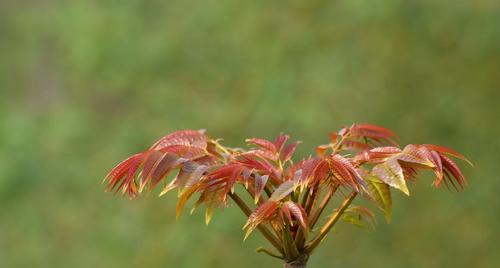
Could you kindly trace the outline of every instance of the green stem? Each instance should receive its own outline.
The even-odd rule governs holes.
[[[270,256],[276,258],[283,260],[284,259],[282,255],[277,254],[270,251],[265,248],[261,247],[258,247],[256,250],[257,253],[265,253]]]
[[[309,195],[311,188],[307,188],[304,198],[302,203],[307,215],[310,215],[310,212],[313,206],[314,202],[317,197],[318,191],[317,192],[318,187],[314,187],[311,194]],[[300,251],[303,247],[305,242],[305,232],[306,231],[301,228],[299,228],[295,237],[295,242]]]
[[[319,218],[331,199],[336,191],[338,189],[339,185],[335,185],[331,187],[330,188],[328,192],[324,197],[318,208],[313,215],[310,220],[310,228],[312,229],[315,225],[319,219]]]
[[[286,220],[284,223],[285,226],[283,230],[283,236],[285,252],[287,253],[285,257],[291,260],[294,260],[300,256],[300,254],[294,241],[291,235],[291,231],[290,229],[289,222]]]
[[[283,254],[282,248],[280,242],[264,225],[260,224],[257,227],[259,230],[268,241],[282,254]],[[248,218],[250,216],[252,212],[250,209],[241,198],[234,193],[229,192],[228,194],[239,207],[245,214]]]
[[[331,215],[329,219],[321,229],[319,234],[307,245],[304,251],[308,254],[310,254],[319,244],[328,233],[344,212],[349,206],[353,200],[357,195],[357,191],[352,191],[350,195],[345,198],[338,210]]]

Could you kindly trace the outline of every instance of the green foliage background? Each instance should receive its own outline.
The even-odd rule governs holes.
[[[29,1],[1,0],[0,9],[0,267],[279,267],[281,263],[253,251],[265,242],[255,234],[242,244],[244,217],[236,208],[226,209],[224,215],[217,213],[211,225],[205,227],[201,213],[174,221],[175,193],[161,199],[153,195],[132,201],[102,192],[101,179],[113,165],[127,156],[148,146],[164,134],[183,128],[207,128],[212,137],[225,137],[225,145],[241,146],[245,137],[271,138],[282,131],[303,142],[298,154],[305,157],[318,144],[326,141],[327,133],[354,122],[377,123],[395,130],[403,143],[435,143],[450,146],[466,154],[476,164],[475,168],[463,167],[471,185],[463,194],[431,189],[429,175],[411,187],[412,198],[395,193],[393,223],[385,224],[381,216],[376,232],[367,232],[341,224],[311,260],[311,267],[500,267],[498,250],[500,213],[498,166],[500,145],[500,3],[494,0],[460,1],[349,0],[339,1],[199,1],[119,0]]]

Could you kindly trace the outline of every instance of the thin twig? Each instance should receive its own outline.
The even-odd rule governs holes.
[[[320,232],[306,247],[304,251],[309,254],[310,253],[314,250],[328,233],[330,230],[334,225],[340,218],[340,217],[349,206],[354,198],[357,196],[357,192],[353,191],[349,196],[347,196],[337,211],[333,213],[325,225],[321,228]]]
[[[255,200],[255,189],[253,188],[251,189],[249,188],[253,186],[249,186],[248,188],[245,187],[246,190],[252,199],[254,202]],[[277,230],[275,226],[271,224],[272,225],[270,225],[276,235],[278,239],[278,241],[282,241],[280,239],[280,231]],[[261,195],[259,199],[258,198],[257,203],[259,206],[261,205],[265,202],[264,197]],[[253,193],[252,191],[253,189]]]
[[[283,232],[284,248],[286,253],[285,257],[293,260],[300,256],[300,254],[298,250],[294,240],[291,235],[291,232],[288,220],[285,220],[284,225]]]
[[[306,212],[307,215],[309,215],[315,200],[318,193],[318,188],[314,187],[311,193],[311,188],[307,188],[303,200],[303,207]],[[306,231],[301,228],[299,228],[296,233],[294,241],[299,249],[300,250],[301,250],[305,242],[305,232]]]
[[[258,247],[256,250],[257,253],[265,253],[270,256],[276,258],[283,260],[284,259],[282,255],[274,253],[269,250],[266,250],[268,249],[262,247]]]
[[[259,230],[268,241],[282,254],[283,254],[282,248],[280,242],[264,225],[260,224],[257,227]],[[241,198],[234,193],[229,192],[228,194],[238,206],[245,214],[245,215],[250,216],[252,212],[250,209]]]
[[[318,208],[314,213],[310,220],[310,228],[312,229],[315,225],[319,219],[322,213],[326,207],[336,191],[338,189],[339,185],[335,185],[331,187],[327,193],[324,197]]]

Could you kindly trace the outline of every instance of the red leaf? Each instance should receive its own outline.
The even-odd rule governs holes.
[[[138,153],[128,158],[120,163],[108,173],[104,180],[104,181],[108,180],[107,190],[112,190],[116,188],[116,191],[121,189],[123,193],[127,192],[130,197],[134,197],[137,193],[134,180],[134,176],[137,171],[144,160],[146,153]]]
[[[443,146],[441,146],[430,144],[424,144],[422,145],[430,150],[431,150],[450,155],[465,161],[472,166],[474,165],[466,158],[466,157],[454,150]]]
[[[180,164],[187,160],[179,158],[177,155],[168,153],[163,155],[161,159],[159,160],[154,168],[150,173],[150,174],[146,179],[147,181],[151,181],[150,187],[148,188],[152,189],[175,168]]]
[[[282,210],[286,211],[285,214],[290,215],[290,214],[294,216],[296,220],[297,220],[304,230],[307,230],[309,225],[309,220],[306,212],[302,206],[292,201],[288,201],[283,204]],[[290,220],[292,223],[291,219]]]
[[[211,192],[222,190],[224,195],[230,190],[231,190],[238,177],[240,177],[244,169],[244,166],[238,163],[230,163],[219,167],[211,172],[207,176],[208,178],[203,187],[204,190]]]
[[[278,154],[266,150],[258,149],[254,149],[256,150],[251,150],[246,152],[246,154],[255,155],[261,157],[259,158],[267,159],[272,161],[276,161],[278,158]]]
[[[320,145],[316,147],[316,154],[319,156],[324,157],[325,155],[327,150],[331,148],[332,147],[328,144],[323,144],[325,145]]]
[[[281,153],[280,158],[282,162],[286,162],[286,161],[290,160],[296,149],[297,145],[301,143],[300,141],[296,141],[285,146]]]
[[[399,148],[390,146],[385,146],[387,147],[377,147],[360,153],[354,157],[354,162],[359,163],[367,162],[372,163],[380,163],[384,161],[388,158],[392,156],[400,153],[401,151]]]
[[[452,180],[451,177],[453,177],[463,190],[465,183],[466,185],[466,180],[458,166],[449,158],[442,154],[440,154],[441,159],[445,175],[448,175],[448,178],[450,182],[454,185]],[[439,186],[439,183],[436,185]]]
[[[295,190],[298,185],[298,182],[296,181],[290,180],[284,182],[277,188],[275,190],[271,196],[269,200],[275,201],[279,201],[281,200],[290,194]]]
[[[355,137],[364,138],[370,138],[378,142],[385,142],[390,144],[394,146],[398,146],[395,140],[395,134],[389,129],[374,125],[364,124],[354,124],[350,129],[350,135]]]
[[[275,147],[279,153],[282,150],[283,146],[289,138],[289,136],[287,135],[281,134],[279,135],[278,135],[274,142]]]
[[[143,170],[141,171],[140,178],[140,185],[139,192],[142,192],[143,188],[147,184],[148,180],[151,176],[151,171],[155,169],[159,161],[163,156],[164,154],[158,151],[150,151],[149,154],[144,162]]]
[[[364,183],[363,179],[351,163],[350,161],[340,155],[336,154],[330,158],[331,163],[334,170],[338,175],[338,179],[340,179],[342,183],[346,183],[350,185],[354,190],[358,191],[360,190],[359,185],[363,185]]]
[[[254,175],[254,183],[255,191],[254,198],[254,202],[257,203],[266,185],[269,176],[267,175],[262,176],[257,173],[255,174]]]
[[[206,150],[202,148],[194,147],[187,145],[169,145],[171,146],[167,146],[160,149],[161,152],[165,152],[172,153],[184,158],[191,159],[195,159],[206,155],[207,154]]]
[[[159,150],[169,146],[176,145],[181,145],[190,147],[194,147],[198,148],[203,149],[207,147],[207,139],[204,134],[205,130],[180,130],[182,131],[177,131],[165,136],[156,142],[151,148],[152,149]]]
[[[410,144],[404,147],[402,152],[397,155],[398,161],[405,163],[411,167],[422,168],[434,168],[435,166],[432,160],[432,156],[427,148]]]
[[[345,140],[342,144],[342,145],[344,149],[353,150],[367,150],[371,149],[371,146],[363,142],[356,141],[352,140]]]
[[[321,158],[310,158],[308,159],[303,161],[298,165],[297,169],[302,169],[302,175],[300,179],[301,182],[306,182],[311,180],[314,181],[316,180],[315,175],[318,165],[325,162],[325,160]]]
[[[257,207],[257,208],[249,217],[247,222],[243,228],[244,229],[246,229],[246,233],[244,239],[245,240],[258,225],[264,222],[268,221],[274,217],[277,209],[278,207],[278,203],[273,201],[268,201]]]
[[[352,128],[351,126],[351,131],[359,131],[368,132],[378,136],[383,137],[391,138],[396,137],[395,133],[389,129],[380,126],[368,124],[355,124]]]
[[[273,183],[279,183],[281,180],[281,173],[272,165],[265,159],[264,159],[258,155],[251,153],[245,153],[237,156],[235,161],[236,161],[251,169],[259,170],[261,173],[269,175]]]
[[[264,150],[266,150],[268,151],[276,154],[278,152],[276,146],[271,142],[267,140],[258,138],[253,138],[251,139],[247,139],[246,142],[257,146]]]
[[[433,162],[435,167],[434,170],[435,173],[437,178],[434,182],[435,187],[439,186],[440,183],[443,178],[443,167],[440,155],[435,151],[430,151],[431,157],[431,161]]]
[[[329,133],[329,138],[331,143],[336,143],[340,136],[344,135],[342,134],[338,134],[341,133],[345,132],[346,128],[343,128],[339,133],[333,132]]]
[[[199,181],[208,169],[208,166],[200,165],[195,162],[191,161],[186,161],[182,166],[178,174],[170,184],[166,186],[160,194],[160,196],[166,193],[174,188],[179,188],[181,196],[185,190],[188,190],[198,183]]]

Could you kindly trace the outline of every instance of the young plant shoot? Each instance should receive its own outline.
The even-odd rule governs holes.
[[[457,158],[471,164],[463,155],[449,148],[430,144],[410,144],[399,148],[394,132],[382,127],[365,124],[356,124],[329,134],[329,144],[317,146],[316,155],[300,160],[291,160],[299,141],[288,142],[289,136],[281,134],[272,141],[257,138],[247,139],[249,149],[233,148],[222,145],[218,139],[211,138],[202,130],[184,130],[175,132],[162,138],[145,151],[133,155],[117,165],[105,178],[106,190],[120,192],[133,198],[145,191],[150,191],[161,184],[160,196],[174,189],[179,193],[175,216],[179,217],[187,201],[192,198],[196,199],[192,211],[202,205],[205,209],[205,222],[209,223],[215,210],[234,204],[249,218],[243,227],[245,239],[256,230],[270,243],[267,247],[261,247],[256,250],[282,260],[285,267],[305,267],[309,258],[315,251],[335,224],[340,220],[357,225],[365,225],[374,220],[374,214],[367,208],[352,204],[360,196],[366,198],[390,221],[392,204],[391,190],[396,189],[409,196],[408,182],[416,179],[422,170],[430,170],[435,176],[433,186],[459,190],[466,186],[466,180],[458,166],[451,158]],[[331,212],[327,206],[340,198],[339,202]]]

